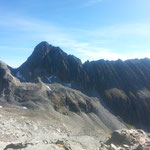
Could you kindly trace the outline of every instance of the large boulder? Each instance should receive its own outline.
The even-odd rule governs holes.
[[[106,143],[101,143],[99,150],[150,150],[150,139],[149,135],[144,132],[143,130],[136,130],[130,129],[132,130],[125,129],[121,129],[123,130],[117,130],[113,132],[111,138],[106,141]]]

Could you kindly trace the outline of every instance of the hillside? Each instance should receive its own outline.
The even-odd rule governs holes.
[[[48,83],[43,82],[40,77],[32,80],[35,82],[25,82],[25,78],[21,73],[17,73],[17,78],[11,74],[8,66],[4,63],[0,61],[0,140],[0,148],[4,150],[15,149],[25,149],[29,150],[33,149],[45,150],[49,148],[55,150],[62,148],[66,150],[76,150],[77,148],[80,150],[96,150],[99,146],[99,140],[103,141],[107,139],[112,131],[119,129],[126,128],[126,126],[118,120],[118,118],[111,114],[101,103],[98,98],[89,97],[77,90],[72,89],[68,84],[63,85],[60,82]],[[20,82],[19,76],[24,82]]]

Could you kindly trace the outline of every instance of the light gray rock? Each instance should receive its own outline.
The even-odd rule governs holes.
[[[142,130],[136,130],[130,129],[132,130],[125,129],[121,129],[123,130],[117,130],[113,132],[111,137],[108,141],[107,140],[105,144],[103,143],[101,143],[99,150],[150,150],[150,139],[148,135],[149,134],[147,134]]]

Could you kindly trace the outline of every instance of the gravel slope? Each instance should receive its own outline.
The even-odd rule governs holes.
[[[92,135],[90,131],[88,132],[90,133],[84,132],[80,133],[75,131],[78,130],[78,126],[74,127],[74,129],[65,123],[60,122],[58,118],[57,119],[57,120],[53,118],[54,116],[49,117],[45,115],[46,116],[36,116],[42,112],[27,110],[22,109],[24,108],[15,107],[17,108],[13,107],[14,108],[4,106],[4,107],[0,109],[0,146],[1,150],[12,149],[17,149],[17,145],[20,149],[31,150],[47,150],[51,149],[52,150],[62,149],[77,150],[75,149],[82,150],[94,150],[98,148],[99,146],[99,140],[103,141],[110,135],[108,135],[101,130],[100,130],[95,134]],[[23,146],[27,145],[27,147]],[[62,119],[64,119],[63,116]],[[80,131],[80,126],[79,129]],[[85,129],[86,131],[86,126]]]

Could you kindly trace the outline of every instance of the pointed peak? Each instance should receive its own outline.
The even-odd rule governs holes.
[[[43,41],[41,42],[36,46],[49,46],[49,43],[47,41]]]
[[[34,65],[32,63],[36,64],[37,63],[41,61],[42,61],[42,60],[50,51],[52,47],[53,46],[49,45],[49,43],[45,41],[44,41],[40,43],[34,48],[34,49],[33,53],[31,55],[23,65],[26,64],[26,63],[32,65],[30,64]],[[20,68],[22,66],[21,64]]]
[[[40,43],[35,47],[35,48],[32,55],[35,56],[37,56],[38,54],[39,57],[47,54],[48,52],[49,54],[49,52],[51,48],[50,49],[51,45],[49,45],[49,43],[45,41],[44,41]]]
[[[42,51],[40,50],[45,51],[50,47],[48,46],[50,46],[48,42],[44,41],[40,43],[35,47],[35,51]]]

